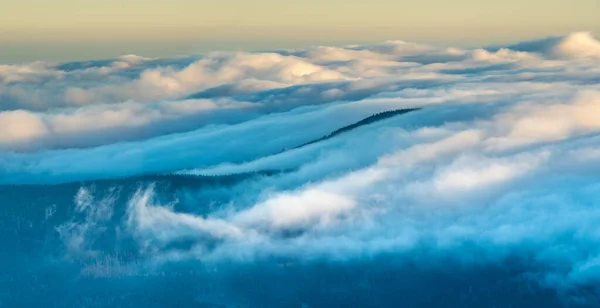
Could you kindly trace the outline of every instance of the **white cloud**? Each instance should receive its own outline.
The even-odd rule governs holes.
[[[535,52],[540,53],[549,58],[562,59],[578,59],[589,58],[596,59],[600,58],[600,43],[594,38],[590,32],[576,32],[561,36],[552,37],[521,43],[507,47],[516,50],[521,50],[527,52]]]
[[[148,257],[161,260],[191,258],[207,261],[286,257],[301,259],[353,260],[386,253],[397,254],[399,259],[419,256],[421,264],[437,264],[449,258],[466,264],[500,262],[516,257],[530,263],[540,281],[559,288],[598,283],[598,227],[600,217],[597,203],[600,137],[600,64],[593,60],[598,42],[586,33],[575,34],[495,49],[442,48],[395,41],[369,46],[321,47],[276,53],[219,53],[176,59],[147,59],[131,56],[91,63],[59,64],[38,64],[0,68],[0,103],[0,184],[47,184],[163,173],[216,176],[265,171],[283,171],[277,174],[252,176],[232,184],[201,185],[179,193],[206,212],[186,211],[155,187],[136,190],[128,202],[123,226]],[[108,216],[92,210],[97,202],[110,209],[115,198],[91,198],[83,191],[76,202],[83,217],[64,226],[61,233],[72,250],[86,250],[86,241],[107,224]],[[381,111],[416,107],[423,109],[365,125],[329,139],[295,148]],[[191,242],[183,249],[170,249],[185,240]]]

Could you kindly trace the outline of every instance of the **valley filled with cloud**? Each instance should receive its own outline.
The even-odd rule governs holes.
[[[380,44],[251,52],[220,52],[169,58],[149,58],[133,55],[83,62],[0,65],[0,239],[9,253],[2,257],[10,269],[0,270],[0,282],[12,285],[0,297],[0,305],[12,306],[18,288],[53,277],[63,282],[61,288],[47,281],[29,289],[31,304],[57,305],[47,294],[69,296],[75,305],[100,306],[126,302],[129,297],[110,298],[82,287],[78,280],[96,284],[114,280],[127,295],[141,293],[160,307],[192,302],[207,307],[267,306],[320,307],[340,303],[381,306],[384,300],[402,302],[407,306],[429,304],[521,306],[544,303],[548,306],[592,306],[600,302],[600,113],[600,42],[586,31],[559,36],[499,46],[465,49],[389,40]],[[176,296],[165,290],[164,282],[175,277],[192,281]],[[353,288],[335,291],[345,278],[354,281]],[[315,272],[326,273],[327,282],[310,275]],[[440,294],[447,285],[454,285],[458,291]],[[166,291],[160,299],[152,290]],[[264,294],[276,287],[279,294]],[[25,269],[37,263],[34,273]]]

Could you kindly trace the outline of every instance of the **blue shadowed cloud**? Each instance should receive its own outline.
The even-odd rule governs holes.
[[[11,253],[0,253],[0,259],[11,266],[0,272],[0,304],[16,305],[21,299],[29,305],[60,306],[61,301],[46,294],[60,295],[69,304],[82,306],[83,296],[99,306],[139,303],[168,305],[259,306],[331,306],[336,304],[386,306],[401,299],[406,305],[503,306],[597,305],[599,244],[600,100],[600,43],[586,33],[575,33],[505,46],[476,49],[444,48],[397,41],[362,46],[320,47],[274,52],[237,53],[221,52],[169,59],[151,59],[130,55],[115,59],[65,63],[38,63],[0,66],[0,212],[1,242]],[[123,289],[121,298],[109,297]]]

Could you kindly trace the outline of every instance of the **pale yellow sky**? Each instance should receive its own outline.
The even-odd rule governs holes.
[[[309,44],[326,44],[359,43],[395,39],[454,45],[471,45],[502,42],[582,30],[600,33],[600,0],[594,0],[451,0],[424,0],[412,1],[390,0],[304,0],[300,1],[278,0],[15,0],[1,0],[0,5],[0,62],[43,60],[112,56],[124,52],[146,53],[150,56],[177,53],[201,52],[212,48],[227,49],[283,48]]]

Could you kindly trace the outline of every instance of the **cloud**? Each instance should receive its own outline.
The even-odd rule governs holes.
[[[206,228],[216,222],[224,225],[215,230],[237,229],[235,235],[220,238],[216,247],[206,248],[207,240],[200,240],[188,250],[178,252],[177,258],[190,257],[211,261],[227,259],[244,260],[277,256],[306,259],[323,258],[335,260],[351,260],[384,253],[395,253],[407,258],[421,249],[432,250],[431,255],[419,261],[435,264],[449,257],[468,263],[498,262],[511,256],[523,258],[543,267],[541,282],[561,289],[594,281],[592,265],[581,267],[580,263],[592,262],[598,253],[594,233],[597,214],[594,205],[594,192],[597,188],[594,178],[580,173],[581,167],[592,162],[575,159],[579,154],[565,152],[564,148],[575,146],[566,140],[515,152],[490,152],[485,145],[492,141],[484,128],[490,125],[480,123],[473,129],[466,124],[447,124],[437,131],[398,131],[412,142],[401,149],[393,150],[385,158],[337,175],[312,173],[310,185],[303,178],[293,189],[285,188],[292,178],[303,177],[307,167],[277,176],[244,182],[228,190],[231,195],[258,193],[256,200],[194,220],[195,228]],[[169,211],[172,225],[156,227],[155,231],[174,230],[188,220],[189,214],[177,213],[147,200],[142,206]],[[361,145],[347,141],[329,149],[321,149],[328,152],[349,148],[345,151],[360,149]],[[575,147],[588,152],[598,145],[596,137],[591,144],[580,144]],[[474,245],[478,250],[478,261],[473,260],[466,248]],[[253,189],[254,185],[271,188],[271,193],[264,195]],[[577,185],[563,185],[566,179],[577,180]],[[320,155],[316,161],[332,159],[326,155]],[[570,235],[578,229],[577,240]],[[342,164],[338,170],[348,168],[349,164]],[[243,202],[244,199],[234,198],[232,202]],[[570,251],[566,254],[561,250],[567,247]],[[142,192],[152,195],[152,189]],[[378,134],[374,129],[370,136]],[[165,253],[167,259],[174,256]]]
[[[600,126],[600,121],[595,115],[600,113],[600,92],[584,92],[579,95],[570,103],[551,102],[537,103],[533,102],[521,104],[505,114],[499,115],[502,119],[501,122],[509,131],[508,136],[504,139],[494,140],[503,143],[500,147],[507,147],[519,145],[523,145],[543,141],[551,141],[561,139],[565,139],[571,136],[575,133],[583,133],[596,131]]]
[[[504,87],[517,81],[526,81],[539,84],[561,82],[597,83],[596,66],[592,63],[580,63],[576,65],[543,59],[536,54],[535,46],[552,41],[552,48],[581,45],[582,50],[593,50],[595,40],[587,33],[574,33],[560,38],[549,38],[536,43],[528,42],[495,50],[446,48],[396,41],[373,45],[338,47],[316,47],[303,50],[275,53],[212,53],[204,55],[174,58],[156,59],[127,55],[114,59],[67,63],[37,63],[0,66],[0,110],[6,129],[0,147],[5,150],[29,151],[43,149],[86,147],[147,138],[164,134],[190,131],[210,124],[233,124],[272,112],[285,112],[302,106],[361,100],[389,93],[439,89],[444,87],[474,85],[471,93],[478,97],[475,88],[495,82]],[[22,131],[12,119],[25,116],[26,112],[31,129]],[[72,123],[83,123],[74,134]],[[187,111],[175,106],[190,106]],[[139,117],[132,118],[133,113],[139,113]],[[244,110],[237,113],[231,109]]]
[[[77,216],[61,223],[58,230],[68,251],[104,253],[92,244],[102,231],[114,228],[116,251],[122,243],[138,257],[156,264],[177,260],[201,260],[204,264],[282,259],[309,261],[351,262],[386,255],[426,267],[443,267],[448,260],[469,267],[520,261],[536,282],[562,290],[598,283],[598,185],[600,133],[600,91],[594,39],[588,34],[576,33],[498,48],[474,49],[443,48],[396,41],[364,46],[324,47],[266,53],[216,53],[172,59],[149,59],[133,56],[90,62],[1,67],[0,183],[39,185],[86,181],[73,202]],[[405,108],[420,110],[377,121],[330,138],[299,147],[376,113]],[[123,201],[111,191],[94,194],[88,189],[104,180],[129,188]],[[160,181],[148,186],[147,179],[159,175],[174,183],[195,182],[165,192]],[[128,181],[141,181],[133,190]]]
[[[259,105],[222,99],[216,100],[193,100],[165,101],[154,103],[146,103],[126,102],[118,105],[104,104],[98,104],[77,108],[63,109],[45,113],[22,110],[7,111],[0,113],[0,126],[5,128],[0,134],[0,149],[30,152],[42,149],[65,148],[80,148],[96,146],[118,142],[142,139],[178,132],[196,129],[204,126],[239,122],[264,112]]]
[[[590,32],[575,32],[564,36],[549,37],[544,39],[524,42],[514,45],[508,47],[509,49],[527,52],[535,52],[540,53],[549,58],[564,59],[568,59],[589,58],[596,59],[600,58],[600,43],[594,38]]]

